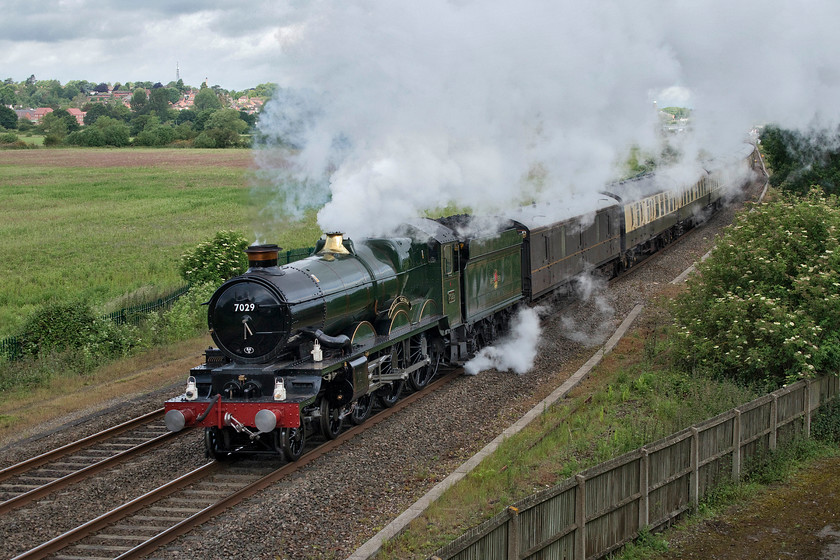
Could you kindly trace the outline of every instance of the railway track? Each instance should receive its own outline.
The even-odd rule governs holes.
[[[159,409],[30,459],[0,470],[0,515],[83,480],[140,454],[170,439],[175,435],[167,430],[161,421],[163,417],[163,409]]]
[[[448,372],[431,383],[426,388],[402,398],[393,407],[380,410],[364,423],[344,431],[335,439],[310,448],[298,461],[278,467],[275,459],[244,459],[227,462],[214,461],[198,468],[24,553],[17,556],[12,560],[49,558],[67,560],[113,558],[121,560],[141,558],[237,504],[341,446],[349,440],[399,412],[418,400],[443,387],[457,377],[462,371],[458,369]]]

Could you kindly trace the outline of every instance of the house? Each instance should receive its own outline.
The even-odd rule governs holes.
[[[74,116],[76,120],[79,125],[84,125],[84,118],[86,113],[77,108],[68,108],[67,110],[70,115]]]
[[[22,118],[30,121],[35,124],[39,124],[46,114],[53,112],[53,109],[48,107],[44,107],[36,109],[29,108],[27,109],[19,109],[15,110],[20,120]]]
[[[233,103],[234,107],[239,110],[251,114],[258,112],[262,106],[264,102],[262,99],[256,97],[252,98],[246,96],[242,96]]]

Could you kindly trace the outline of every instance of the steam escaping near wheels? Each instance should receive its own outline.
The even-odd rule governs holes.
[[[537,354],[541,334],[540,315],[547,307],[525,307],[520,310],[511,322],[511,331],[495,345],[486,347],[479,351],[477,355],[464,365],[464,372],[469,375],[476,375],[480,372],[492,369],[503,372],[512,371],[520,375],[526,373],[533,367]]]

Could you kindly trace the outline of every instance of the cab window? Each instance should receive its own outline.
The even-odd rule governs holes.
[[[443,256],[444,274],[448,276],[453,273],[453,249],[451,244],[443,247]]]

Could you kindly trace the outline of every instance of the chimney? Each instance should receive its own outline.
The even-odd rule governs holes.
[[[265,245],[253,245],[248,247],[245,251],[248,256],[249,264],[250,269],[277,267],[280,247],[274,244],[267,244]]]

